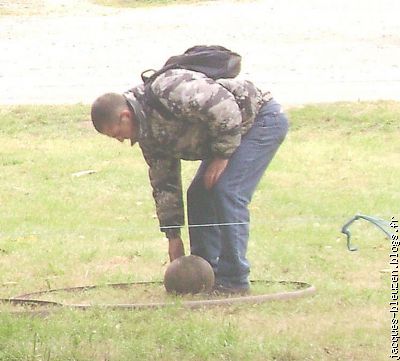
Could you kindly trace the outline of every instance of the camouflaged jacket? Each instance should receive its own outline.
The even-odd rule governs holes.
[[[200,73],[181,69],[173,69],[162,74],[151,84],[153,92],[159,99],[175,116],[171,119],[166,119],[150,106],[144,92],[144,85],[139,85],[124,94],[134,112],[139,127],[138,142],[149,168],[149,176],[156,205],[156,209],[161,229],[169,236],[179,234],[179,227],[172,230],[167,226],[182,226],[184,222],[184,211],[180,167],[180,160],[200,160],[216,157],[229,158],[239,145],[243,134],[247,132],[252,125],[259,109],[263,103],[271,98],[269,94],[264,95],[249,81],[230,79],[213,80]]]

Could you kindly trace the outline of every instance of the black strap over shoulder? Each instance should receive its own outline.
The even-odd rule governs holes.
[[[176,66],[186,69],[200,72],[205,74],[210,78],[214,79],[225,78],[234,78],[239,74],[241,67],[241,57],[240,55],[221,46],[195,46],[186,50],[184,54],[172,57],[168,59],[164,66],[167,67],[172,66],[172,67]]]
[[[208,77],[213,79],[226,78],[234,78],[239,74],[241,67],[241,56],[222,46],[214,45],[210,46],[202,45],[198,45],[190,48],[180,55],[170,57],[161,69],[157,71],[153,69],[149,69],[142,72],[141,76],[145,86],[145,94],[150,106],[154,108],[165,118],[169,119],[173,118],[172,112],[163,105],[151,89],[152,82],[160,75],[171,69],[185,69],[203,73]],[[150,76],[146,74],[152,72]]]

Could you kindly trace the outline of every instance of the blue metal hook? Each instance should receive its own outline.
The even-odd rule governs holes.
[[[345,224],[343,226],[341,230],[341,232],[345,234],[347,237],[347,247],[349,251],[354,251],[358,250],[358,247],[351,244],[351,234],[348,228],[355,221],[359,219],[364,219],[372,223],[380,229],[386,234],[388,238],[392,238],[392,233],[385,228],[391,228],[390,222],[374,217],[366,215],[358,214],[352,218]]]

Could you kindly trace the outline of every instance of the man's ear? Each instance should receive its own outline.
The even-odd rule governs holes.
[[[130,113],[129,109],[125,109],[121,111],[120,116],[121,117],[125,116],[126,117],[131,117],[131,111]]]
[[[120,122],[122,122],[126,119],[129,119],[129,121],[134,121],[132,112],[128,109],[125,109],[120,112]]]

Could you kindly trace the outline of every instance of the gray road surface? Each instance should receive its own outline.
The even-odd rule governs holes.
[[[211,1],[205,4],[143,9],[114,9],[95,6],[86,1],[48,1],[37,2],[36,16],[0,16],[0,104],[27,103],[88,103],[102,93],[110,91],[121,92],[140,81],[140,72],[147,68],[158,68],[168,56],[183,51],[194,44],[222,44],[243,55],[242,77],[252,80],[263,90],[269,90],[284,104],[346,100],[400,99],[400,0],[365,1],[351,0],[279,0],[243,2],[223,1]]]

